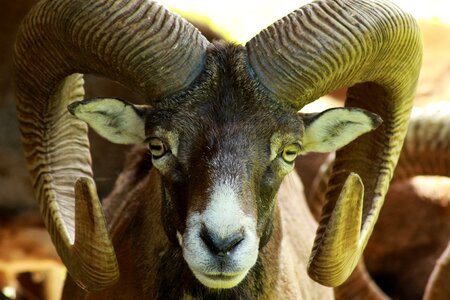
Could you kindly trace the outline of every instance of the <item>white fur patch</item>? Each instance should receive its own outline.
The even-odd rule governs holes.
[[[209,203],[206,209],[201,215],[205,224],[210,230],[214,230],[218,236],[224,238],[230,233],[238,231],[245,225],[241,221],[250,221],[241,208],[238,196],[234,187],[228,182],[224,183],[220,183],[213,187]]]
[[[210,288],[231,288],[237,285],[246,275],[250,269],[256,262],[258,256],[259,240],[256,231],[256,220],[251,216],[245,214],[241,206],[241,198],[239,195],[238,186],[233,179],[217,180],[217,182],[211,189],[209,198],[209,202],[205,210],[201,212],[194,212],[189,215],[187,221],[187,229],[183,237],[183,253],[186,261],[196,277],[201,283]],[[211,253],[201,238],[200,233],[204,225],[210,233],[222,238],[225,238],[237,232],[244,232],[244,238],[228,255],[228,262],[225,266],[220,264],[217,257]]]

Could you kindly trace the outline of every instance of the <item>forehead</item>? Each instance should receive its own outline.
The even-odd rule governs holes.
[[[248,68],[245,51],[240,45],[215,45],[209,52],[206,66],[206,70],[196,85],[187,91],[163,101],[147,116],[146,125],[146,132],[150,133],[157,128],[162,128],[166,131],[176,131],[180,138],[199,138],[204,137],[210,144],[216,144],[229,138],[238,139],[242,138],[252,142],[256,139],[269,139],[275,131],[281,133],[300,130],[300,121],[295,111],[279,103],[274,99],[270,98],[257,81],[251,78],[251,72]]]

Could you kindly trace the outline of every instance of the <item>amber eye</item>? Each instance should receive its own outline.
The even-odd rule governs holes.
[[[283,160],[287,162],[287,163],[291,163],[295,160],[299,153],[301,149],[300,145],[295,143],[294,144],[290,144],[286,146],[283,150],[281,155],[282,155]]]
[[[158,138],[151,138],[149,141],[148,145],[148,149],[149,149],[151,153],[153,158],[159,158],[165,155],[167,151],[167,148],[165,144]]]

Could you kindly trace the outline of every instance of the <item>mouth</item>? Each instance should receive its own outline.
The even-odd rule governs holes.
[[[210,273],[210,274],[198,272],[193,272],[196,278],[204,285],[210,288],[219,289],[227,289],[232,288],[239,284],[247,274],[247,271],[240,273]]]
[[[211,280],[222,281],[228,281],[232,280],[238,276],[240,275],[231,275],[220,273],[222,274],[216,274],[212,275],[208,274],[204,274],[204,276]]]

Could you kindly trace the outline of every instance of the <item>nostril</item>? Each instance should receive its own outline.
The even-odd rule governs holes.
[[[239,245],[244,239],[244,230],[242,229],[229,235],[225,237],[220,237],[216,234],[213,233],[206,228],[206,226],[202,226],[202,229],[200,233],[200,237],[208,248],[213,254],[220,255],[225,255],[231,251]]]

